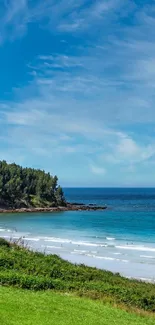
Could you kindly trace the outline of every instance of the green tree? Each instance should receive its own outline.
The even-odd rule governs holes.
[[[21,183],[21,179],[18,177],[14,177],[10,179],[5,186],[7,194],[7,196],[9,200],[12,204],[18,203],[22,198]]]
[[[10,205],[12,206],[19,205],[24,202],[28,205],[31,205],[31,201],[32,197],[37,197],[38,199],[42,199],[49,202],[48,205],[65,205],[65,200],[63,192],[60,186],[58,186],[58,177],[50,175],[50,173],[45,173],[45,171],[28,168],[23,168],[15,163],[9,164],[5,161],[0,161],[0,203]]]
[[[56,201],[58,206],[63,206],[65,204],[65,200],[63,191],[61,187],[59,185],[58,188],[57,188],[55,193]]]

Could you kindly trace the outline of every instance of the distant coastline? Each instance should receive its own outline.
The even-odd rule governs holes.
[[[107,206],[98,206],[94,204],[70,203],[67,202],[62,188],[58,183],[58,177],[39,169],[29,168],[24,168],[14,163],[10,164],[3,160],[4,161],[0,161],[0,213],[4,213],[41,212],[48,212],[71,211],[88,211],[105,210]]]

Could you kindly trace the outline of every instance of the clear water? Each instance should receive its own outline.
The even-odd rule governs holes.
[[[24,239],[32,248],[50,253],[55,253],[73,262],[82,263],[101,268],[110,270],[114,272],[119,272],[125,276],[132,277],[154,281],[155,275],[155,189],[96,189],[78,189],[64,189],[67,200],[71,202],[92,203],[99,205],[107,205],[109,209],[102,211],[75,211],[54,213],[16,214],[10,214],[0,215],[0,235],[6,238],[15,238],[24,237]]]

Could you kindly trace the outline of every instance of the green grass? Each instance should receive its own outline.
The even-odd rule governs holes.
[[[73,296],[49,291],[43,292],[34,292],[20,289],[0,287],[0,324],[3,325],[35,325],[33,324],[42,325],[93,325],[155,325],[155,318],[137,315],[111,306],[98,301],[92,301],[88,299],[75,297]]]
[[[30,251],[27,249],[13,244],[9,246],[6,241],[1,239],[0,242],[0,284],[6,286],[12,286],[25,289],[34,290],[45,290],[52,289],[61,292],[75,293],[80,296],[86,296],[92,299],[107,301],[112,304],[123,305],[130,309],[141,309],[150,312],[155,312],[155,285],[134,280],[130,280],[122,277],[118,274],[114,274],[106,271],[100,270],[82,265],[74,265],[62,259],[55,255],[46,255],[39,253]]]

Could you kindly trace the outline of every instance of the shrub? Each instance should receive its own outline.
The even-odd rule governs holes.
[[[3,246],[10,247],[10,243],[4,239],[2,238],[0,238],[0,246]]]

